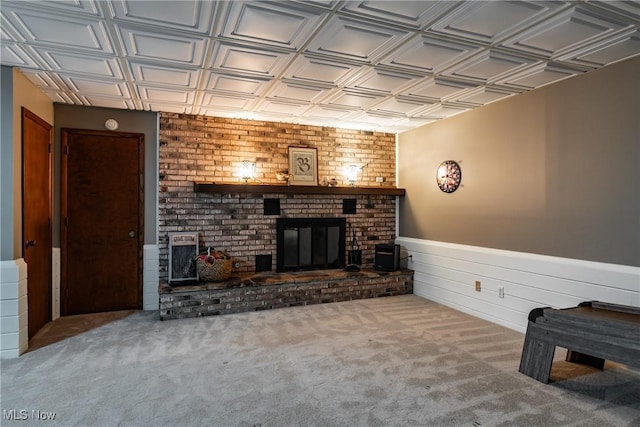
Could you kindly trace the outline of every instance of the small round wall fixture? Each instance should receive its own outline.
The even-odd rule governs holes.
[[[460,166],[457,161],[448,160],[441,163],[437,169],[436,180],[437,184],[441,191],[447,193],[451,193],[457,190],[460,185],[462,176]]]
[[[112,118],[110,118],[106,120],[104,124],[106,129],[114,131],[114,130],[118,129],[119,125],[118,121]]]

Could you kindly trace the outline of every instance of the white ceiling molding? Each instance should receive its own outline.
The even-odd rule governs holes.
[[[172,67],[167,67],[163,65],[150,64],[134,61],[129,62],[133,74],[133,78],[138,84],[154,85],[170,87],[177,89],[196,89],[199,81],[200,69],[191,69],[185,68],[179,69]]]
[[[571,77],[579,73],[578,71],[566,68],[554,66],[553,64],[543,63],[528,69],[521,73],[512,76],[499,83],[509,86],[525,90],[530,90]]]
[[[420,35],[401,47],[395,50],[386,58],[381,61],[381,64],[416,72],[435,74],[441,72],[449,66],[482,50],[480,46],[441,39],[433,36]]]
[[[318,27],[322,19],[326,16],[326,12],[315,11],[308,9],[302,9],[281,7],[276,4],[264,4],[257,2],[238,2],[224,3],[231,6],[225,20],[222,36],[238,40],[265,44],[295,50],[299,50],[309,37]]]
[[[236,96],[231,97],[229,96],[217,93],[205,93],[203,101],[203,105],[212,110],[221,110],[227,112],[233,111],[239,113],[240,113],[250,108],[252,103],[257,99],[253,97],[249,97],[243,98]]]
[[[608,64],[636,55],[640,50],[640,30],[634,29],[626,33],[586,47],[558,58],[557,60],[572,64],[596,68],[600,68]]]
[[[87,77],[110,78],[121,80],[125,78],[116,56],[103,56],[84,53],[61,51],[54,49],[44,49],[40,47],[34,47],[34,49],[46,63],[48,69],[57,73],[73,73]]]
[[[339,16],[333,16],[330,21],[310,43],[307,50],[313,53],[331,56],[337,59],[350,60],[368,64],[372,64],[386,54],[399,45],[402,40],[410,36],[409,32],[386,27],[373,25],[368,22],[354,20]]]
[[[640,1],[342,1],[332,0],[246,1],[76,0],[71,2],[3,0],[0,4],[0,63],[18,68],[56,103],[264,120],[398,133],[587,72],[640,54]]]
[[[523,52],[540,55],[546,58],[554,59],[568,52],[574,51],[579,48],[617,34],[632,27],[631,25],[612,18],[596,15],[579,7],[575,7],[519,35],[515,38],[504,42],[503,46]]]
[[[373,20],[381,23],[385,25],[395,25],[408,28],[414,30],[422,29],[428,23],[433,21],[455,7],[456,2],[419,1],[347,1],[341,7],[340,11],[351,16],[369,21]]]
[[[211,34],[215,1],[181,0],[179,1],[115,1],[106,3],[111,7],[113,18],[119,22],[147,25],[155,27],[163,27],[170,31],[184,31],[207,35]]]
[[[478,44],[488,46],[494,45],[508,37],[519,33],[535,24],[549,18],[560,8],[569,6],[569,2],[534,1],[467,1],[454,10],[441,20],[435,23],[428,31],[439,34],[465,39]]]
[[[148,27],[139,28],[129,27],[122,25],[115,26],[119,30],[118,34],[123,43],[126,57],[135,60],[157,61],[159,63],[173,63],[183,66],[195,66],[202,67],[207,41],[203,39],[192,36],[185,36],[181,35],[160,33],[153,31]]]
[[[326,97],[330,89],[329,87],[323,87],[300,84],[283,80],[276,82],[273,88],[268,95],[267,99],[281,100],[306,103],[306,105],[311,104],[315,104],[322,99]]]
[[[214,50],[214,55],[212,68],[221,72],[230,73],[234,73],[240,75],[251,75],[265,78],[274,79],[279,75],[289,62],[293,54],[281,52],[227,43],[223,42],[217,44]]]
[[[507,76],[523,70],[535,64],[539,64],[541,61],[530,58],[522,57],[496,51],[485,51],[480,54],[443,73],[443,75],[455,79],[464,80],[481,84],[489,84],[494,83]]]
[[[21,38],[27,45],[47,47],[62,49],[89,51],[109,54],[113,54],[114,50],[108,37],[106,24],[105,20],[99,20],[92,16],[82,17],[71,16],[65,13],[58,15],[39,10],[32,10],[14,9],[7,13],[3,6],[2,11],[3,18],[9,21],[15,30],[19,32]],[[18,5],[36,5],[38,4],[23,2]]]
[[[468,103],[477,106],[482,106],[508,97],[518,93],[497,88],[485,87],[478,87],[464,94],[455,100],[456,102]]]
[[[8,43],[3,41],[0,51],[1,64],[11,66],[32,70],[40,68],[40,66],[35,58],[35,54],[30,54],[26,52],[27,47],[12,43]]]
[[[248,96],[260,96],[264,94],[270,82],[268,79],[263,79],[222,74],[210,73],[206,85],[204,89],[216,92],[230,97],[237,96],[242,98]]]
[[[321,58],[316,58],[312,56],[299,56],[290,66],[283,76],[283,78],[314,84],[320,84],[338,86],[343,85],[355,75],[361,72],[361,67],[356,67],[351,64],[347,64]]]
[[[457,81],[450,81],[440,78],[426,78],[423,82],[408,89],[401,93],[404,96],[423,101],[432,103],[441,102],[456,96],[460,95],[460,93],[468,91],[476,86],[469,83]]]

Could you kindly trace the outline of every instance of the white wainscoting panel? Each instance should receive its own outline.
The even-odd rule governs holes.
[[[159,280],[159,249],[157,244],[145,244],[143,250],[143,310],[147,310],[151,311],[159,309],[159,296],[158,292]]]
[[[450,307],[524,333],[527,325],[528,314],[533,308],[544,307],[562,308],[573,307],[584,301],[599,301],[640,307],[640,267],[602,263],[448,243],[402,237],[395,240],[401,246],[407,267],[414,270],[414,294]],[[481,292],[475,290],[475,281],[481,281]],[[498,292],[500,287],[504,288],[504,298],[500,298]]]
[[[0,261],[0,359],[16,358],[28,349],[28,313],[27,290],[27,266],[23,258],[9,261]]]

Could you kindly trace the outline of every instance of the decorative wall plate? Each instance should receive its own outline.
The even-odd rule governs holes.
[[[436,180],[438,187],[444,192],[451,193],[457,190],[460,185],[462,176],[460,165],[456,161],[448,160],[441,163],[437,169]]]

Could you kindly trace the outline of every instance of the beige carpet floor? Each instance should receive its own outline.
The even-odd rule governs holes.
[[[608,362],[603,372],[563,362],[564,352],[558,351],[550,385],[542,384],[517,372],[524,335],[412,295],[193,319],[158,321],[158,312],[137,312],[27,353],[17,359],[1,361],[1,425],[15,426],[420,426],[640,426],[640,379],[637,373]]]

